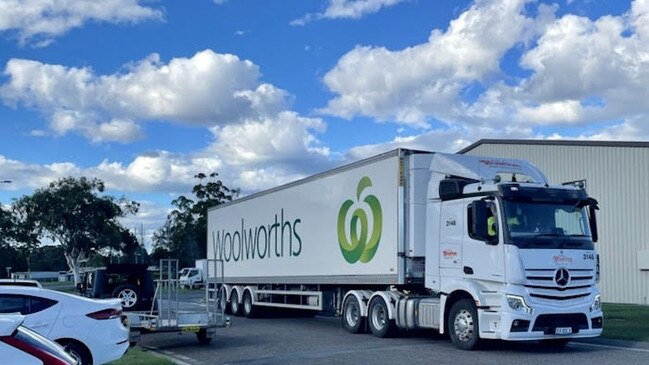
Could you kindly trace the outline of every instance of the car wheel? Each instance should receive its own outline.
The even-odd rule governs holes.
[[[349,295],[345,301],[343,308],[343,312],[341,317],[342,321],[342,325],[344,329],[348,332],[353,334],[362,333],[364,328],[364,317],[361,316],[361,310],[359,302],[357,298],[353,295]]]
[[[127,284],[118,286],[113,292],[112,296],[116,298],[120,299],[123,308],[127,310],[133,309],[138,305],[140,298],[139,291],[136,286]]]
[[[479,334],[477,310],[473,301],[469,299],[462,299],[453,304],[449,313],[447,326],[450,337],[453,343],[457,348],[465,350],[473,350],[477,348],[479,343]]]
[[[89,351],[86,347],[79,343],[71,341],[60,341],[59,344],[64,347],[65,351],[69,354],[75,359],[77,360],[79,365],[92,365],[92,357]]]

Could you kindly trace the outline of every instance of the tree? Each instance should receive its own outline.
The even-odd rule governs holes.
[[[238,195],[238,189],[228,189],[218,178],[218,173],[212,173],[208,175],[200,173],[195,176],[200,182],[191,189],[196,199],[191,199],[182,195],[175,199],[171,203],[174,209],[167,217],[164,225],[153,236],[155,257],[162,256],[179,258],[181,266],[193,266],[195,259],[206,257],[207,229],[207,209],[231,201]]]
[[[16,219],[27,233],[42,238],[46,238],[62,246],[67,264],[73,272],[75,283],[79,283],[79,269],[88,259],[93,251],[108,248],[124,252],[132,251],[138,240],[118,222],[118,218],[138,212],[139,204],[122,198],[118,200],[111,196],[101,195],[105,188],[104,183],[98,179],[77,178],[67,177],[53,182],[46,188],[38,189],[30,196],[24,196],[16,201],[13,206]]]
[[[10,242],[13,238],[12,232],[14,223],[13,222],[13,217],[10,212],[4,210],[1,204],[0,207],[0,247],[5,247],[9,246]]]
[[[0,247],[16,246],[20,247],[35,248],[38,242],[37,235],[32,233],[28,228],[27,230],[24,222],[20,221],[12,212],[3,209],[2,205],[0,205]]]

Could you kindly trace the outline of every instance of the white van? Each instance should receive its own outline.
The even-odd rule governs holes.
[[[195,288],[199,288],[205,285],[204,274],[202,268],[189,268],[185,273],[185,274],[180,277],[179,282],[180,286],[194,289]]]

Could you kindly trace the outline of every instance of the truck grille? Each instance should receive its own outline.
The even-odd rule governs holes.
[[[542,299],[563,301],[577,299],[589,296],[591,293],[591,288],[595,283],[595,274],[594,270],[588,269],[526,269],[526,281],[525,285],[531,297]]]

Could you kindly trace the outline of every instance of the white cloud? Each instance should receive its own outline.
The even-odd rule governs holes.
[[[454,153],[471,144],[483,138],[503,138],[508,139],[531,138],[543,138],[543,136],[535,136],[531,130],[527,128],[514,128],[493,123],[490,127],[486,126],[482,127],[454,127],[443,129],[438,129],[427,131],[417,135],[399,136],[390,141],[384,143],[372,144],[357,146],[345,152],[344,159],[346,162],[350,162],[369,157],[392,150],[399,148],[404,148],[418,150]]]
[[[334,68],[325,75],[324,82],[329,89],[337,95],[322,111],[328,114],[349,118],[360,115],[418,126],[426,126],[428,118],[448,119],[452,116],[448,108],[457,102],[459,92],[471,83],[484,81],[489,77],[500,72],[499,63],[505,52],[528,37],[535,24],[533,20],[522,15],[525,0],[479,1],[451,22],[446,31],[434,30],[426,43],[396,51],[392,51],[382,47],[359,46],[342,57]]]
[[[241,124],[214,128],[213,132],[216,137],[216,141],[212,149],[231,165],[253,165],[273,163],[281,163],[314,157],[327,158],[329,154],[328,148],[321,146],[317,138],[313,133],[323,133],[327,127],[321,119],[306,118],[298,116],[295,112],[281,112],[276,118],[260,121],[247,121]]]
[[[289,25],[298,26],[303,26],[312,21],[322,19],[336,19],[343,18],[358,19],[370,14],[380,11],[381,9],[396,5],[405,0],[329,0],[326,9],[320,13],[309,13],[300,18],[291,21]]]
[[[595,20],[570,14],[555,18],[556,5],[539,4],[536,18],[526,16],[525,0],[479,0],[452,21],[445,31],[433,30],[427,42],[400,50],[390,50],[380,47],[358,46],[340,59],[335,67],[326,74],[323,81],[335,95],[320,112],[349,119],[360,116],[428,128],[430,121],[443,122],[448,129],[489,128],[497,123],[511,131],[526,131],[529,135],[542,136],[541,128],[567,124],[580,125],[597,122],[609,125],[611,121],[618,121],[616,131],[608,130],[604,135],[612,137],[626,135],[638,125],[631,120],[645,120],[649,112],[649,18],[649,0],[635,0],[627,13],[620,16],[604,16]],[[529,73],[506,74],[510,69],[501,69],[500,64],[510,50],[515,55],[520,54],[519,65]],[[589,136],[595,137],[599,132],[592,132]]]
[[[152,19],[162,19],[163,15],[161,10],[142,5],[140,0],[48,0],[3,0],[0,4],[0,32],[15,34],[18,40],[22,44],[33,41],[36,46],[46,46],[56,37],[63,35],[72,29],[80,27],[90,21],[114,23],[137,23],[141,21]]]
[[[194,175],[201,173],[219,172],[226,185],[233,188],[239,188],[248,193],[282,184],[331,167],[332,163],[329,149],[318,140],[317,135],[325,132],[326,126],[321,119],[299,117],[295,112],[284,111],[270,118],[261,120],[248,120],[240,124],[213,128],[214,141],[206,147],[191,153],[179,154],[163,151],[156,151],[136,156],[129,163],[106,160],[95,166],[81,167],[69,162],[54,163],[48,165],[30,164],[8,159],[0,155],[0,172],[15,182],[10,188],[17,189],[38,188],[64,176],[84,176],[101,178],[109,189],[134,193],[150,192],[171,194],[187,193],[196,182]]]
[[[143,60],[126,66],[126,72],[109,75],[97,75],[90,69],[47,64],[36,61],[20,59],[11,59],[4,70],[9,82],[0,87],[0,97],[9,105],[24,105],[41,111],[50,120],[50,128],[58,135],[77,132],[94,141],[112,141],[129,142],[142,137],[142,133],[138,123],[150,120],[166,120],[178,123],[211,126],[236,123],[242,120],[267,117],[284,110],[292,99],[285,91],[259,81],[260,75],[258,67],[251,62],[229,54],[218,54],[210,50],[204,50],[189,58],[175,58],[164,64],[156,53]]]

